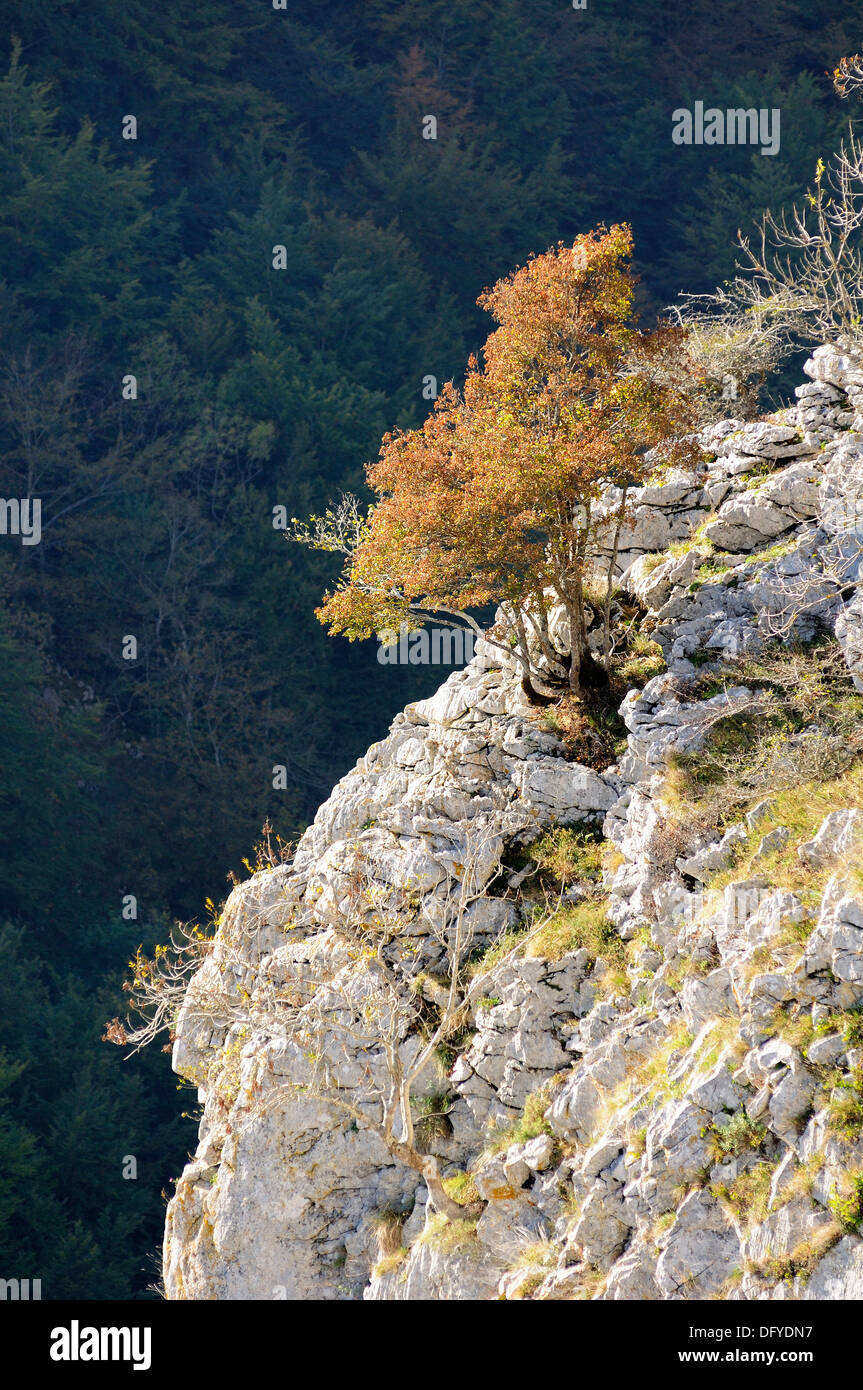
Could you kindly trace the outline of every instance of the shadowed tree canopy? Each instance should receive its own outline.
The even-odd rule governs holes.
[[[428,407],[424,381],[456,381],[421,442],[393,443],[381,466],[410,465],[398,486],[413,497],[417,537],[427,488],[447,495],[449,468],[463,472],[408,568],[427,571],[416,593],[464,605],[474,595],[519,596],[534,558],[553,572],[576,533],[563,527],[557,559],[545,552],[556,521],[552,482],[575,505],[564,447],[542,456],[539,401],[520,384],[509,407],[494,403],[519,370],[502,316],[496,361],[460,374],[488,330],[475,296],[534,252],[600,223],[632,222],[637,248],[641,313],[734,274],[735,233],[800,197],[819,155],[835,148],[856,94],[834,92],[828,73],[860,44],[858,14],[832,0],[688,0],[685,29],[674,6],[603,0],[578,13],[564,0],[299,0],[278,11],[266,0],[111,1],[0,0],[0,313],[0,497],[41,497],[43,539],[32,547],[0,534],[0,818],[5,892],[0,937],[0,1184],[8,1222],[0,1231],[5,1272],[42,1272],[44,1297],[142,1297],[164,1221],[161,1191],[194,1140],[163,1058],[125,1062],[98,1042],[128,956],[224,893],[266,818],[291,839],[396,711],[439,685],[440,668],[377,665],[373,649],[326,636],[312,610],[336,577],[332,557],[285,545],[273,509],[305,517],[342,491],[362,494],[355,522],[366,525],[362,462],[374,456],[385,429],[418,430]],[[670,139],[671,111],[696,99],[723,106],[782,107],[782,149],[772,159],[746,148],[677,148]],[[635,441],[612,440],[616,399],[590,404],[591,417],[567,424],[591,498],[600,477],[641,467]],[[437,478],[423,454],[441,453],[449,421],[468,432]],[[545,680],[568,681],[567,654],[556,645],[543,666]],[[561,400],[582,390],[581,367],[559,383]],[[122,1179],[125,1154],[139,1158],[138,1182]],[[273,244],[287,246],[287,270],[272,269]],[[138,660],[122,659],[124,635],[137,636]],[[612,370],[597,348],[596,377],[613,382]],[[122,138],[125,115],[137,116],[137,140]],[[437,139],[422,138],[425,115],[437,116]],[[125,374],[137,377],[137,398],[120,395]],[[138,918],[120,915],[127,896],[137,899]],[[380,508],[397,494],[381,475]],[[286,787],[273,787],[275,764],[286,767]]]

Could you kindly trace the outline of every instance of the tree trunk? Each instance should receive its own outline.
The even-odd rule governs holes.
[[[586,642],[586,633],[584,625],[584,601],[581,583],[577,581],[575,600],[566,604],[570,631],[570,648],[569,687],[572,694],[580,698],[582,693],[581,686],[581,671]]]
[[[553,689],[534,668],[530,660],[527,633],[522,612],[516,607],[514,611],[514,622],[520,650],[520,658],[525,674],[523,682],[523,689],[533,703],[553,703],[559,696],[559,692]]]
[[[607,674],[610,670],[611,640],[611,604],[614,570],[616,565],[629,485],[625,483],[615,527],[612,550],[606,574],[606,590],[603,607],[603,665]]]
[[[481,1213],[484,1204],[474,1204],[470,1206],[464,1206],[457,1203],[446,1192],[440,1177],[437,1158],[429,1154],[424,1160],[423,1175],[426,1182],[431,1200],[436,1210],[444,1215],[450,1220],[468,1219]]]
[[[438,1159],[432,1155],[420,1155],[414,1147],[390,1138],[385,1140],[386,1146],[393,1155],[422,1175],[426,1183],[431,1201],[435,1209],[450,1220],[469,1219],[479,1215],[485,1204],[474,1204],[470,1206],[463,1206],[454,1201],[446,1192],[440,1176]]]

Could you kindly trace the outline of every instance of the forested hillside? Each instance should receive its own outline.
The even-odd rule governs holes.
[[[374,646],[327,639],[312,613],[336,563],[285,542],[272,508],[302,517],[361,481],[386,427],[416,424],[427,411],[423,377],[451,378],[488,331],[475,301],[482,289],[531,254],[604,221],[632,222],[645,320],[682,291],[707,291],[733,270],[735,231],[800,194],[820,154],[835,147],[847,114],[824,72],[859,45],[859,7],[821,0],[592,1],[583,13],[560,0],[298,0],[280,11],[267,0],[0,4],[5,47],[0,102],[0,496],[42,498],[41,543],[0,535],[0,1092],[0,1274],[43,1279],[43,1296],[139,1297],[154,1279],[162,1196],[193,1138],[159,1057],[127,1062],[100,1042],[128,955],[225,896],[228,867],[239,875],[265,820],[293,839],[338,779],[408,699],[436,689],[439,670],[378,665]],[[682,148],[671,142],[671,110],[694,101],[782,110],[781,152],[770,158],[745,147]],[[437,116],[438,139],[422,139],[422,118]],[[287,768],[287,789],[273,789],[273,766]],[[286,270],[272,268],[275,244],[286,247]],[[122,136],[127,116],[137,118],[137,139]]]

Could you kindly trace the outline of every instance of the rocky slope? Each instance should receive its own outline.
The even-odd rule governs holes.
[[[325,802],[289,864],[260,872],[231,893],[212,950],[193,979],[177,1026],[173,1068],[198,1086],[203,1104],[199,1146],[167,1210],[163,1277],[170,1299],[863,1298],[863,890],[854,685],[863,691],[863,589],[857,587],[863,529],[863,370],[827,347],[807,363],[797,407],[754,424],[726,419],[701,434],[702,463],[640,490],[620,556],[621,588],[667,669],[633,686],[620,707],[628,736],[615,764],[598,769],[574,762],[553,722],[526,701],[515,667],[486,645],[431,698],[408,707]],[[476,958],[463,1029],[424,1086],[439,1118],[427,1136],[452,1190],[480,1199],[461,1222],[433,1213],[422,1178],[394,1159],[373,1132],[336,1110],[310,1082],[310,1057],[255,1004],[274,981],[363,991],[363,970],[335,930],[359,851],[371,869],[377,901],[412,902],[391,960],[408,993],[420,988],[432,1002],[446,972],[446,920],[468,863],[477,885],[469,910]],[[493,964],[528,921],[530,843],[562,844],[560,826],[572,827],[603,856],[602,882],[567,881],[557,929]],[[810,710],[759,657],[814,639],[841,658]],[[363,1039],[345,1053],[339,1084],[348,1089],[381,1060]],[[211,1007],[211,984],[226,974],[248,1006],[245,1019]],[[604,912],[599,944],[582,927]],[[802,718],[776,723],[782,700]]]

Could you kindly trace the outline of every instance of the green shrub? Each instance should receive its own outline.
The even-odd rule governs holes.
[[[560,887],[566,887],[576,882],[585,880],[598,882],[601,877],[603,852],[605,845],[600,832],[592,827],[554,827],[534,841],[525,851],[525,859],[536,864],[540,879]]]
[[[764,1220],[768,1213],[768,1202],[775,1164],[759,1162],[728,1183],[717,1183],[710,1190],[744,1225],[753,1226]]]
[[[710,1139],[710,1148],[715,1161],[731,1156],[738,1157],[762,1147],[766,1137],[766,1129],[764,1125],[750,1119],[745,1110],[741,1109],[734,1115],[726,1126],[711,1126],[709,1131]]]
[[[863,1123],[863,1068],[855,1068],[849,1075],[837,1080],[827,1105],[827,1118],[829,1127],[843,1140],[850,1142],[859,1138]]]
[[[481,1200],[474,1177],[471,1173],[460,1172],[442,1180],[442,1185],[449,1196],[461,1206],[470,1206]]]
[[[835,1188],[828,1198],[828,1205],[833,1215],[846,1232],[859,1233],[863,1217],[863,1174],[857,1173],[844,1175],[844,1180],[840,1187]]]
[[[527,1142],[543,1134],[553,1135],[553,1131],[544,1116],[550,1104],[554,1087],[552,1082],[548,1082],[526,1098],[522,1115],[507,1126],[496,1131],[487,1149],[488,1154],[496,1154],[515,1144]]]
[[[530,941],[527,952],[531,956],[553,961],[582,948],[586,949],[592,962],[601,957],[608,961],[613,971],[622,975],[624,986],[628,983],[625,974],[625,958],[624,943],[608,918],[606,901],[586,901],[560,908]]]

